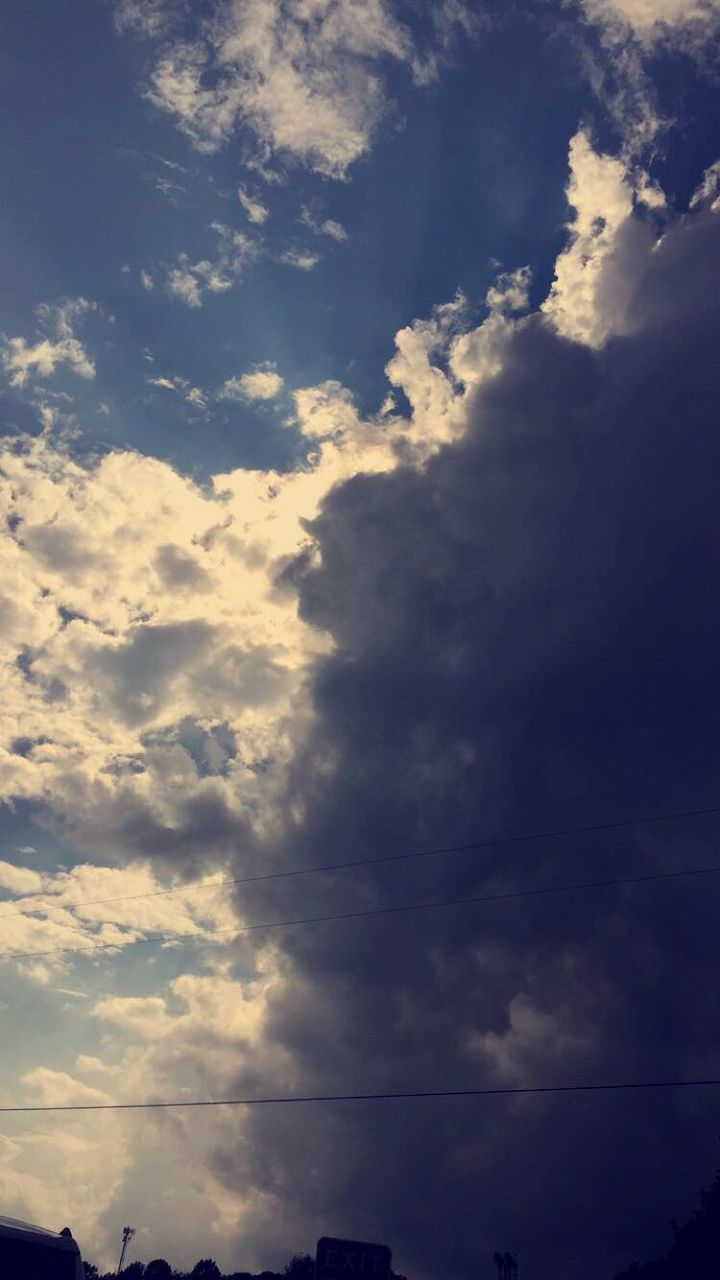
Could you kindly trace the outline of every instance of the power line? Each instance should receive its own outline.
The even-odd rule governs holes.
[[[649,874],[636,876],[510,891],[500,893],[420,903],[400,904],[383,907],[362,909],[348,912],[296,918],[211,930],[213,937],[231,933],[237,936],[260,930],[334,922],[341,922],[381,915],[405,913],[537,897],[660,881],[720,874],[720,865],[710,867]],[[197,933],[158,935],[124,941],[94,943],[83,947],[53,947],[42,951],[28,952],[8,952],[0,955],[0,960],[23,960],[39,958],[58,953],[73,954],[109,950],[124,950],[132,946],[191,941],[204,945],[211,945],[211,939]]]
[[[600,833],[703,816],[720,814],[720,805],[601,823],[532,832],[481,840],[463,844],[433,848],[277,871],[248,876],[226,878],[209,882],[195,882],[147,892],[74,902],[55,907],[31,904],[0,914],[0,921],[20,914],[26,915],[41,911],[46,912],[75,911],[83,907],[164,896],[309,875],[437,856],[454,854],[596,833]]]
[[[257,1106],[347,1102],[365,1102],[530,1095],[625,1091],[658,1090],[720,1086],[720,1078],[686,1080],[602,1082],[598,1083],[446,1090],[424,1090],[372,1093],[337,1094],[230,1099],[201,1099],[120,1103],[93,1103],[15,1106],[0,1106],[0,1114],[63,1112],[109,1111],[236,1106]]]

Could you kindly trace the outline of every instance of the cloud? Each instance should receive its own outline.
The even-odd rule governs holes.
[[[335,379],[293,391],[295,426],[313,450],[296,473],[230,471],[202,489],[164,464],[121,451],[80,463],[49,437],[2,450],[3,556],[2,795],[35,803],[98,862],[42,880],[46,909],[18,883],[34,913],[12,925],[47,939],[125,938],[153,927],[209,935],[229,899],[201,916],[198,894],[82,908],[81,901],[220,868],[300,868],[330,849],[347,859],[696,804],[712,798],[718,764],[713,689],[719,620],[712,580],[718,457],[713,369],[720,317],[707,266],[719,249],[712,190],[679,219],[640,197],[642,183],[583,139],[573,145],[575,219],[548,306],[520,316],[528,276],[509,270],[489,290],[487,318],[472,329],[462,296],[400,330],[386,372],[411,408],[363,417],[348,389]],[[717,1073],[711,992],[714,903],[688,886],[686,899],[647,887],[452,912],[310,926],[209,947],[206,971],[99,993],[92,1002],[97,1035],[72,1070],[26,1077],[27,1098],[95,1090],[116,1098],[384,1090],[626,1078]],[[532,1259],[539,1280],[561,1273],[602,1280],[651,1238],[655,1199],[680,1201],[706,1159],[706,1116],[699,1103],[618,1096],[435,1104],[324,1107],[163,1117],[50,1120],[3,1148],[0,1187],[10,1210],[41,1218],[63,1183],[93,1251],[106,1249],[119,1219],[131,1222],[172,1169],[172,1211],[154,1213],[153,1251],[193,1262],[200,1224],[228,1263],[277,1264],[336,1221],[361,1239],[383,1232],[408,1274],[464,1276],[505,1241]],[[242,887],[230,922],[317,914],[671,868],[712,861],[712,828],[697,825],[480,854]],[[58,983],[56,962],[23,970],[28,987]],[[593,261],[582,299],[576,305],[569,281]]]
[[[177,201],[178,194],[186,193],[186,188],[180,184],[171,182],[167,179],[155,177],[154,182],[155,189],[173,202]]]
[[[349,238],[346,230],[340,223],[333,219],[326,219],[316,218],[307,206],[303,206],[300,221],[316,234],[326,236],[340,243],[344,242]]]
[[[303,250],[290,249],[284,252],[280,257],[280,261],[286,264],[307,272],[313,270],[320,260],[320,256],[309,251]]]
[[[289,865],[307,864],[318,849],[341,848],[343,859],[467,842],[475,838],[685,807],[712,798],[718,763],[714,683],[720,615],[713,591],[716,493],[720,466],[713,367],[720,326],[717,294],[706,270],[720,244],[718,215],[702,209],[634,247],[623,330],[601,346],[566,337],[540,312],[507,329],[500,370],[464,401],[464,431],[423,463],[356,477],[332,490],[308,530],[316,546],[292,570],[302,618],[333,641],[312,672],[313,719],[289,769],[281,841]],[[714,965],[714,903],[700,890],[651,893],[647,887],[545,900],[532,907],[438,912],[423,923],[401,917],[286,932],[281,942],[284,980],[271,991],[265,1035],[295,1065],[297,1092],[453,1088],[658,1077],[687,1078],[718,1069],[705,973]],[[602,1280],[635,1254],[652,1253],[656,1203],[682,1203],[707,1165],[707,1107],[682,1099],[615,1095],[575,1105],[567,1099],[320,1109],[311,1117],[252,1113],[226,1138],[212,1165],[229,1190],[268,1185],[284,1207],[283,1226],[310,1239],[330,1221],[359,1236],[379,1222],[408,1273],[466,1275],[506,1239],[544,1280],[559,1273]],[[420,861],[312,885],[321,911],[431,899],[711,863],[715,822],[624,834]],[[258,1216],[251,1239],[265,1236],[277,1202]],[[420,330],[408,336],[427,354],[437,333]],[[480,1186],[472,1232],[467,1231],[467,1203]],[[297,886],[284,900],[299,907]]]
[[[326,176],[342,179],[351,164],[368,150],[385,105],[382,71],[389,61],[411,63],[414,51],[408,30],[394,18],[385,0],[341,0],[335,3],[302,0],[290,13],[275,0],[255,0],[249,5],[228,1],[214,5],[210,20],[199,21],[193,34],[164,48],[153,71],[148,97],[160,109],[167,112],[202,151],[215,151],[244,127],[252,131],[261,147],[301,163]]]
[[[251,223],[261,225],[267,221],[269,214],[268,208],[258,199],[250,195],[243,186],[238,188],[238,198]]]
[[[194,309],[202,306],[207,295],[226,293],[233,287],[257,253],[258,245],[243,232],[235,231],[223,224],[215,222],[209,227],[216,235],[218,242],[217,251],[213,258],[202,258],[194,263],[186,253],[179,254],[175,263],[165,264],[156,269],[163,275],[165,292],[171,297]],[[153,276],[145,270],[140,276],[145,289],[152,288]]]
[[[171,378],[161,376],[145,378],[149,385],[176,393],[183,399],[197,409],[202,410],[208,406],[205,394],[200,388],[192,386],[188,380],[180,376],[176,375]]]
[[[337,392],[346,412],[327,440],[309,387],[296,400],[298,426],[314,446],[307,464],[294,473],[235,471],[218,477],[203,491],[162,462],[120,451],[81,464],[54,438],[8,440],[0,453],[0,511],[10,532],[1,544],[4,653],[0,673],[4,716],[0,741],[0,785],[3,797],[30,798],[71,823],[87,849],[173,853],[184,844],[191,868],[207,856],[222,861],[230,844],[244,840],[251,824],[271,821],[272,805],[259,804],[259,793],[274,794],[308,709],[303,687],[308,660],[323,642],[298,619],[292,596],[275,590],[274,580],[308,540],[303,524],[333,483],[357,470],[394,465],[394,439],[405,430],[399,422],[385,421],[381,430],[348,411],[348,392]],[[280,374],[263,365],[237,378],[232,394],[278,391]],[[157,376],[158,393],[191,396],[195,389],[182,378]],[[218,756],[214,745],[224,736],[230,748]]]
[[[248,401],[267,401],[275,398],[280,393],[285,381],[272,364],[262,364],[239,376],[227,380],[218,394],[218,399],[238,399]]]
[[[607,109],[624,143],[627,155],[638,156],[652,154],[660,134],[676,122],[660,113],[652,59],[660,51],[681,52],[698,60],[701,65],[707,63],[720,28],[720,0],[580,0],[581,10],[587,20],[598,27],[601,47],[596,58],[586,52],[586,63],[591,84]]]
[[[157,37],[165,35],[183,13],[185,5],[182,1],[174,0],[115,0],[115,21],[119,31],[128,30],[145,37]]]
[[[491,311],[502,313],[522,312],[528,308],[529,302],[529,291],[531,280],[531,273],[530,268],[526,266],[510,272],[503,272],[499,274],[495,282],[488,290],[486,296],[486,302]]]
[[[38,308],[41,334],[33,346],[21,337],[1,337],[0,355],[11,386],[24,386],[32,374],[42,379],[51,376],[59,365],[67,365],[73,373],[85,379],[92,379],[95,375],[95,365],[75,333],[76,322],[85,314],[96,309],[96,304],[81,297],[57,305],[41,304]]]
[[[694,209],[698,209],[708,206],[712,212],[718,212],[720,208],[720,160],[707,168],[701,182],[691,198],[690,207]]]
[[[707,38],[720,19],[720,3],[716,0],[583,0],[585,11],[591,20],[606,23],[621,23],[632,29],[641,39],[658,40],[674,35],[679,31],[685,34],[692,32],[702,38]]]
[[[0,1138],[0,1187],[6,1208],[27,1220],[70,1221],[86,1257],[106,1266],[117,1265],[116,1232],[118,1217],[138,1223],[137,1252],[140,1256],[186,1257],[190,1266],[196,1260],[200,1241],[228,1270],[239,1261],[236,1240],[270,1196],[252,1187],[243,1198],[229,1193],[210,1168],[212,1154],[228,1118],[220,1110],[207,1112],[198,1124],[191,1113],[47,1116],[12,1138]],[[26,1073],[21,1082],[21,1096],[34,1103],[87,1102],[135,1098],[151,1086],[179,1097],[229,1088],[241,1061],[249,1082],[257,1078],[266,1065],[279,1069],[283,1051],[267,1053],[262,1043],[269,993],[278,978],[269,951],[252,979],[232,979],[222,972],[177,975],[158,996],[101,996],[93,1000],[90,1025],[95,1024],[98,1053],[80,1053],[64,1072],[43,1066]],[[262,1250],[248,1247],[241,1257],[261,1271],[266,1260]],[[154,1203],[153,1224],[148,1223],[147,1203]],[[54,1170],[53,1186],[47,1185],[47,1169]],[[187,1160],[189,1142],[198,1158]],[[167,1188],[163,1197],[156,1196],[159,1184]]]
[[[107,973],[116,963],[115,953],[109,950],[90,953],[92,946],[121,947],[146,937],[201,941],[221,949],[227,944],[237,919],[227,892],[216,876],[206,875],[185,890],[179,882],[159,879],[147,862],[120,868],[80,862],[69,871],[38,873],[7,863],[0,864],[0,885],[15,896],[0,906],[3,923],[0,960],[9,953],[48,952],[36,961],[36,967],[20,958],[12,963],[18,977],[46,985],[50,974],[63,973],[89,953]]]
[[[632,267],[632,259],[644,260],[656,239],[657,230],[650,218],[641,219],[635,216],[636,205],[651,211],[664,208],[664,197],[643,171],[632,171],[623,159],[596,151],[588,134],[581,130],[570,142],[570,180],[566,194],[574,214],[569,226],[570,241],[556,262],[554,282],[542,309],[563,335],[591,346],[600,346],[612,335],[624,332],[630,320],[629,304],[636,277]]]
[[[14,893],[36,892],[42,887],[42,877],[36,872],[23,867],[18,867],[0,860],[0,887]]]

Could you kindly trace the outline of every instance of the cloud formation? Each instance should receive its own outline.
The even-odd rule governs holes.
[[[601,51],[599,58],[588,57],[590,82],[607,110],[624,144],[625,153],[635,158],[652,155],[660,135],[678,122],[671,117],[663,117],[650,61],[659,52],[685,54],[706,67],[712,64],[714,43],[720,30],[720,3],[716,0],[579,0],[581,10],[587,20],[596,25],[600,33]]]
[[[58,366],[67,365],[72,372],[84,379],[92,379],[95,375],[95,364],[75,333],[76,322],[84,315],[96,309],[96,304],[84,298],[77,298],[55,305],[42,303],[37,310],[41,334],[33,345],[21,337],[1,337],[0,356],[10,384],[16,387],[23,387],[30,377],[49,378]]]
[[[129,30],[146,37],[157,37],[165,35],[185,10],[186,6],[183,0],[115,0],[115,20],[119,31]]]
[[[228,399],[238,399],[248,401],[265,401],[274,399],[280,392],[284,384],[284,379],[277,371],[274,365],[269,364],[259,365],[244,374],[227,380],[219,393],[219,398]]]
[[[528,269],[504,272],[487,293],[488,316],[473,329],[461,295],[399,331],[387,378],[410,406],[363,418],[348,389],[335,379],[293,391],[295,425],[313,448],[306,466],[288,475],[231,471],[203,490],[162,463],[121,452],[81,465],[50,435],[2,450],[4,540],[2,794],[39,803],[96,854],[122,856],[149,885],[168,863],[179,879],[217,865],[298,868],[337,855],[352,858],[712,802],[717,772],[715,530],[718,457],[713,369],[720,315],[707,265],[718,254],[717,188],[710,170],[688,215],[671,217],[642,177],[579,134],[571,147],[574,220],[548,303],[526,316]],[[62,1071],[40,1064],[23,1079],[29,1100],[90,1097],[187,1096],[497,1085],[625,1078],[718,1074],[709,970],[714,963],[714,901],[689,886],[682,890],[621,889],[462,912],[297,928],[217,948],[202,973],[182,973],[154,991],[92,995],[99,1042]],[[234,1112],[199,1126],[184,1116],[108,1122],[103,1137],[114,1153],[97,1199],[98,1135],[80,1120],[35,1127],[3,1148],[8,1205],[36,1217],[49,1167],[71,1186],[92,1247],[146,1202],[160,1167],[175,1169],[175,1211],[153,1237],[159,1249],[188,1260],[200,1227],[226,1242],[226,1259],[277,1264],[337,1223],[350,1235],[389,1239],[401,1268],[416,1276],[465,1276],[506,1245],[531,1258],[538,1280],[569,1273],[600,1280],[651,1240],[657,1198],[680,1203],[708,1159],[706,1111],[690,1099],[603,1099],[335,1109]],[[238,920],[278,919],[711,862],[714,827],[700,824],[566,844],[539,842],[503,857],[488,853],[245,888],[233,900]],[[88,915],[63,876],[39,883],[8,860],[0,872],[14,894],[65,894],[66,928],[120,936],[149,926],[144,912]],[[180,896],[174,926],[209,927]],[[88,892],[115,868],[77,868]],[[192,1177],[181,1153],[193,1141]]]
[[[250,4],[226,0],[215,4],[210,17],[200,21],[192,35],[163,48],[152,74],[148,97],[157,107],[168,113],[201,151],[215,151],[244,127],[253,133],[259,146],[330,177],[343,178],[351,164],[367,150],[384,109],[383,64],[389,61],[411,63],[414,48],[407,28],[395,18],[385,0],[303,0],[288,10],[276,0],[255,0]],[[144,34],[153,35],[154,10],[145,21]]]
[[[211,258],[203,258],[193,262],[188,254],[180,254],[175,263],[164,264],[158,269],[165,291],[169,296],[191,308],[198,308],[202,306],[207,295],[226,293],[234,286],[258,251],[257,243],[243,232],[234,230],[222,223],[215,222],[209,227],[217,238],[216,254]],[[145,290],[153,288],[155,278],[149,273],[144,271],[141,276]]]
[[[583,0],[585,11],[592,20],[609,24],[616,23],[624,24],[643,40],[655,41],[678,35],[691,35],[698,39],[707,39],[720,19],[720,3],[716,0]]]
[[[238,198],[242,207],[245,211],[251,223],[261,225],[265,223],[269,215],[269,210],[258,198],[250,195],[246,189],[242,186],[238,188]]]
[[[424,464],[355,478],[333,490],[309,528],[317,548],[293,569],[303,618],[334,643],[313,671],[311,733],[290,768],[283,847],[301,865],[319,848],[351,857],[462,842],[478,837],[713,802],[717,769],[716,648],[720,622],[715,592],[715,498],[720,470],[712,364],[720,316],[706,264],[717,255],[720,225],[710,209],[684,218],[628,259],[623,332],[600,347],[563,336],[542,314],[520,321],[506,337],[501,370],[465,402],[465,432]],[[471,1087],[658,1077],[683,1078],[718,1072],[706,972],[715,965],[714,898],[696,890],[617,890],[509,909],[439,912],[423,927],[400,916],[286,934],[286,982],[273,991],[266,1033],[296,1064],[298,1092],[367,1089]],[[213,1167],[229,1188],[269,1184],[297,1230],[341,1221],[350,1235],[383,1231],[410,1273],[467,1275],[507,1241],[543,1280],[565,1273],[601,1280],[635,1253],[651,1252],[656,1203],[681,1203],[715,1154],[707,1138],[707,1106],[684,1098],[615,1098],[581,1103],[529,1101],[326,1109],[315,1118],[251,1114],[218,1153]],[[410,864],[313,886],[322,908],[428,899],[713,861],[713,823],[678,827]]]
[[[326,236],[341,243],[348,239],[348,233],[340,223],[333,219],[328,218],[316,217],[310,208],[303,206],[301,213],[301,222],[316,234]]]

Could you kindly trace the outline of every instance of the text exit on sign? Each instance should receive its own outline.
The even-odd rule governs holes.
[[[389,1280],[391,1265],[391,1249],[386,1245],[324,1237],[317,1242],[315,1269],[315,1280]]]

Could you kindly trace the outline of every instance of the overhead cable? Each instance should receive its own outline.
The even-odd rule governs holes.
[[[468,1089],[422,1090],[387,1092],[219,1099],[183,1099],[154,1101],[0,1106],[0,1114],[14,1114],[60,1112],[84,1112],[184,1108],[289,1105],[316,1103],[336,1103],[492,1097],[527,1095],[557,1095],[579,1093],[628,1091],[663,1090],[720,1086],[720,1077],[706,1079],[608,1082]]]
[[[101,942],[79,947],[58,946],[39,951],[0,953],[0,960],[24,960],[40,958],[58,953],[71,954],[105,951],[121,951],[133,946],[185,942],[195,942],[201,945],[212,945],[215,937],[232,933],[237,936],[257,931],[354,920],[377,916],[495,903],[505,901],[663,881],[720,874],[720,864],[705,868],[687,869],[628,877],[582,882],[427,902],[391,905],[339,913],[302,917],[216,929],[203,933],[199,930],[190,933],[156,935],[131,939],[127,941]]]
[[[40,912],[76,911],[83,907],[109,904],[235,886],[412,860],[509,846],[613,831],[698,817],[720,814],[720,805],[710,807],[668,812],[594,824],[537,831],[493,838],[485,838],[472,842],[302,867],[209,881],[199,881],[135,894],[121,895],[97,899],[86,899],[55,906],[35,903],[31,898],[11,911],[0,913],[0,920],[21,914],[25,915]]]

